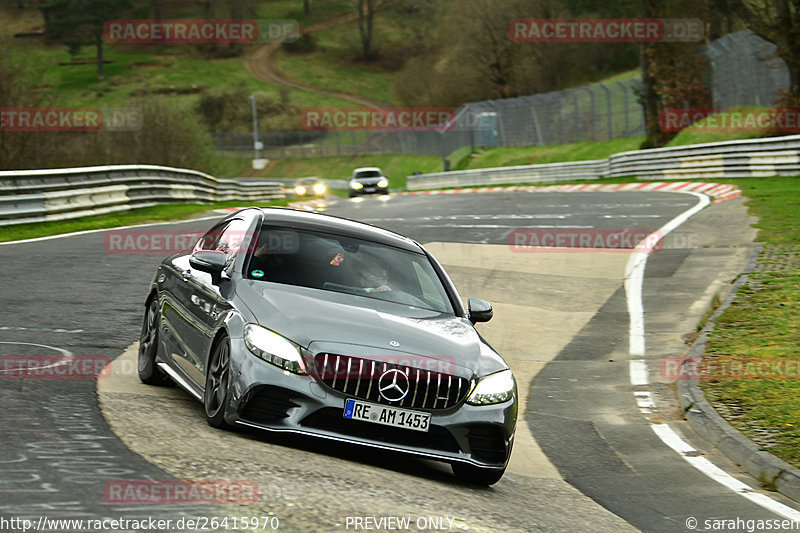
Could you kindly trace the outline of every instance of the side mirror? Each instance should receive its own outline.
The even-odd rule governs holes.
[[[217,284],[221,281],[221,274],[226,266],[226,256],[223,252],[211,251],[199,251],[192,254],[189,260],[190,266],[195,269],[211,274],[212,279],[212,283]]]
[[[471,298],[468,299],[468,316],[470,321],[474,324],[478,322],[488,322],[493,316],[493,310],[491,304],[484,300],[477,298]]]

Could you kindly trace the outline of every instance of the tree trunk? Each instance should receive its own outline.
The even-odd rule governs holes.
[[[642,148],[653,148],[659,146],[658,96],[655,90],[655,85],[656,81],[649,72],[650,68],[650,58],[648,52],[652,45],[649,43],[641,44],[640,60],[642,84],[640,96],[643,108],[645,131],[646,138],[642,144]]]
[[[658,95],[655,89],[656,81],[651,73],[651,51],[655,43],[641,43],[640,48],[640,64],[642,83],[640,99],[643,107],[645,131],[646,138],[642,144],[642,148],[653,148],[659,146],[659,115]],[[645,18],[654,18],[658,16],[657,0],[643,0],[642,5],[643,11],[641,15]]]
[[[372,39],[373,35],[374,7],[373,0],[358,0],[359,30],[362,48],[362,56],[365,61],[370,61],[373,57]]]
[[[102,34],[98,34],[95,38],[95,44],[97,52],[97,61],[98,79],[103,80],[104,78],[104,66],[103,47],[103,43]]]
[[[795,47],[799,50],[793,50],[789,57],[784,57],[789,73],[790,83],[789,88],[789,92],[793,99],[800,101],[800,43]]]
[[[304,14],[307,16],[309,16],[311,12],[310,7],[310,0],[304,0]]]
[[[159,21],[163,19],[163,8],[164,0],[153,0],[151,4],[152,6],[152,11],[154,20],[158,20]]]

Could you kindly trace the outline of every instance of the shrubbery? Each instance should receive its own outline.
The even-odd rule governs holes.
[[[71,132],[67,131],[0,131],[0,170],[68,167],[119,164],[153,164],[196,169],[213,173],[215,148],[208,132],[189,108],[176,106],[165,98],[147,97],[132,100],[127,107],[135,109],[141,116],[141,128],[128,131],[111,131],[107,130]],[[48,107],[48,102],[37,96],[31,79],[20,65],[13,64],[0,55],[0,108],[25,108]]]

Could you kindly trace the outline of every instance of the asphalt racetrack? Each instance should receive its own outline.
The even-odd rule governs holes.
[[[205,517],[275,517],[259,523],[259,530],[304,531],[427,530],[472,531],[704,531],[707,519],[779,520],[797,504],[765,491],[691,431],[683,420],[662,361],[686,354],[684,335],[693,331],[715,293],[723,291],[743,268],[754,236],[741,198],[709,206],[679,226],[648,257],[640,296],[644,314],[644,354],[630,354],[629,295],[622,284],[631,253],[619,250],[545,250],[509,245],[509,235],[543,236],[575,231],[606,235],[622,229],[652,233],[697,204],[697,196],[671,193],[563,193],[500,193],[340,199],[323,210],[397,231],[424,243],[444,264],[463,297],[478,296],[493,303],[496,316],[478,329],[507,360],[516,374],[522,401],[514,451],[507,475],[494,487],[481,488],[458,483],[444,464],[305,438],[214,430],[205,423],[201,405],[180,389],[144,386],[135,377],[135,354],[148,284],[162,253],[110,253],[102,232],[0,246],[3,280],[0,314],[0,355],[51,359],[86,355],[115,361],[98,379],[0,379],[2,443],[0,450],[0,520],[26,519],[39,526],[41,519],[154,518],[176,521]],[[248,504],[131,504],[109,501],[108,486],[120,481],[237,480],[258,486],[259,500]],[[782,505],[784,514],[757,504],[695,468],[656,434],[664,425],[724,472]],[[159,230],[202,231],[213,222],[206,220],[150,226]],[[645,385],[632,380],[633,367],[646,369]]]

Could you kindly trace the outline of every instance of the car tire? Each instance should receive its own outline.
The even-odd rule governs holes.
[[[505,472],[505,468],[498,470],[478,467],[461,463],[454,463],[451,465],[454,475],[460,480],[470,484],[488,486],[495,484],[501,479]]]
[[[224,419],[225,409],[228,398],[228,394],[230,363],[230,341],[226,335],[215,343],[209,362],[206,379],[203,402],[207,421],[210,426],[220,429],[227,429],[231,427]]]
[[[146,308],[139,345],[139,350],[137,364],[137,369],[139,378],[142,383],[155,386],[167,385],[172,383],[169,377],[164,374],[158,367],[156,362],[156,358],[159,339],[158,332],[159,317],[158,304],[158,299],[154,297]]]

